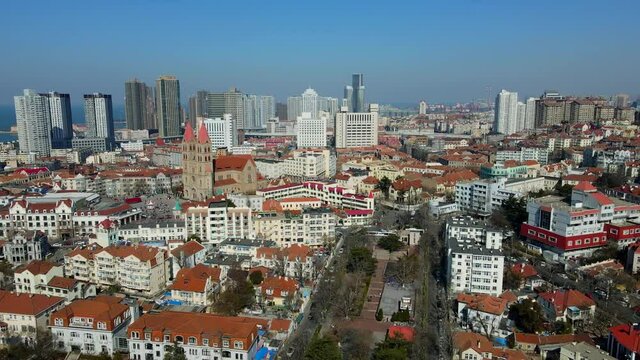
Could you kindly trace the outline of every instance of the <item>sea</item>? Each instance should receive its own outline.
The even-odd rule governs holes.
[[[15,109],[13,105],[0,105],[0,130],[5,131],[9,131],[11,127],[16,125]],[[85,123],[83,106],[72,106],[72,120],[74,124],[83,124]],[[113,105],[114,117],[114,121],[117,125],[124,121],[124,105]],[[0,142],[8,142],[17,140],[17,134],[4,133],[0,133]],[[119,129],[119,126],[115,127]]]

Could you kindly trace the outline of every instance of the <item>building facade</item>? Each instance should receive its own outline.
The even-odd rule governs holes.
[[[336,148],[348,148],[357,147],[376,146],[378,143],[378,104],[371,104],[370,108],[368,113],[355,113],[349,112],[343,107],[341,111],[336,114],[334,131],[336,144]]]
[[[179,80],[174,76],[161,76],[156,81],[156,96],[157,118],[157,124],[160,137],[171,137],[180,135],[181,122],[180,87]]]

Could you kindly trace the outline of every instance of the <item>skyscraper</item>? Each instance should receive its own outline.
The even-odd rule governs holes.
[[[323,116],[315,118],[311,116],[311,113],[303,112],[301,116],[297,118],[296,124],[297,132],[297,148],[318,148],[327,146],[327,118]]]
[[[494,132],[508,135],[517,131],[518,102],[517,97],[517,92],[510,92],[504,89],[496,96],[494,124],[493,128]]]
[[[103,138],[107,139],[108,148],[113,148],[115,142],[112,100],[111,95],[99,93],[94,93],[92,94],[85,94],[84,97],[85,122],[87,127],[87,137],[92,138]]]
[[[344,89],[344,94],[343,99],[342,106],[347,106],[347,107],[349,111],[354,111],[352,102],[353,98],[353,87],[349,85],[346,85]]]
[[[260,121],[256,124],[260,128],[265,128],[267,123],[269,119],[273,118],[275,115],[275,98],[272,96],[266,96],[262,95],[264,96],[259,96],[258,113],[257,117]]]
[[[533,97],[529,97],[526,102],[525,121],[524,129],[533,129],[535,128],[535,124],[536,112],[537,102],[536,104],[537,99]]]
[[[179,136],[180,134],[181,117],[180,94],[180,88],[178,79],[174,76],[162,76],[156,80],[156,97],[157,119],[157,123],[160,137]]]
[[[39,95],[33,90],[25,89],[22,96],[15,96],[14,100],[18,132],[18,140],[21,153],[36,153],[41,156],[49,156],[51,148],[51,124],[49,106],[49,102],[46,96]]]
[[[316,91],[310,88],[308,88],[303,92],[302,97],[302,102],[301,113],[310,113],[312,118],[317,118],[318,116],[319,100],[318,95]]]
[[[63,94],[55,92],[51,92],[44,94],[39,94],[48,98],[48,105],[50,114],[51,128],[51,144],[52,148],[59,149],[71,147],[71,141],[73,137],[71,105],[69,94]]]
[[[526,115],[526,104],[522,102],[517,102],[517,114],[516,118],[517,118],[515,130],[515,132],[525,129]]]
[[[189,98],[189,120],[191,123],[192,127],[195,127],[197,118],[203,118],[207,117],[208,108],[207,107],[207,99],[208,91],[204,90],[200,90],[194,95]]]
[[[625,108],[629,106],[629,96],[628,94],[624,94],[620,93],[622,94],[617,94],[614,99],[614,103],[613,105],[618,108]]]
[[[221,148],[231,149],[232,146],[237,145],[237,138],[235,135],[234,123],[230,114],[226,114],[221,118],[217,118],[213,119],[209,118],[205,119],[203,123],[207,130],[208,136],[211,142],[211,147],[214,152],[218,149]]]
[[[125,81],[125,112],[126,124],[128,129],[137,130],[151,128],[156,126],[149,126],[156,122],[151,119],[154,115],[153,106],[153,93],[150,87],[137,79],[133,79]]]
[[[427,110],[427,104],[423,99],[419,104],[419,114],[421,115],[425,115]]]
[[[279,118],[279,120],[283,121],[284,120],[288,120],[288,114],[287,116],[288,109],[287,104],[283,103],[276,103],[275,110],[275,116]]]
[[[335,133],[336,148],[345,148],[369,146],[376,146],[378,143],[378,115],[379,109],[377,104],[371,104],[369,112],[365,113],[356,113],[348,112],[346,107],[343,107],[340,112],[336,114],[334,131]]]
[[[353,74],[352,77],[353,96],[352,100],[353,112],[365,112],[365,88],[363,80],[363,74]]]
[[[222,118],[224,114],[230,114],[235,123],[235,130],[245,129],[245,113],[246,109],[245,100],[245,96],[242,92],[235,88],[231,88],[227,91],[222,93],[209,93],[207,96],[207,115],[211,118]]]

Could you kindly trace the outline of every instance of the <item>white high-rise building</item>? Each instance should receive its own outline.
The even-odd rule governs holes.
[[[423,99],[419,104],[419,114],[421,115],[425,115],[427,110],[427,104]]]
[[[311,113],[303,112],[301,116],[297,118],[297,148],[306,148],[310,147],[315,148],[322,148],[327,146],[327,118],[323,116],[312,117]]]
[[[535,128],[536,106],[536,98],[533,97],[529,97],[526,102],[525,121],[524,129],[533,129]]]
[[[371,104],[369,113],[356,113],[348,112],[347,108],[343,107],[340,112],[336,114],[335,125],[334,130],[336,142],[336,148],[348,148],[355,147],[376,146],[378,143],[378,104]]]
[[[107,139],[108,146],[112,147],[115,141],[115,136],[112,105],[111,95],[98,93],[84,95],[85,115],[85,122],[87,126],[87,137],[94,138],[103,138]]]
[[[494,132],[508,135],[517,132],[518,114],[518,97],[517,92],[510,92],[506,90],[502,90],[496,97],[494,125],[493,129]]]
[[[517,120],[516,131],[519,131],[525,129],[526,115],[526,104],[522,102],[518,102],[517,105]]]
[[[19,148],[22,153],[35,153],[41,156],[49,156],[51,149],[51,122],[48,98],[38,94],[33,90],[25,89],[22,96],[15,96],[14,99],[18,133]]]
[[[318,95],[316,91],[310,88],[308,88],[303,92],[302,97],[302,113],[310,113],[312,118],[317,118],[319,109],[319,100]]]
[[[211,142],[212,151],[221,148],[231,149],[234,145],[238,145],[233,141],[237,139],[234,135],[235,131],[234,127],[235,123],[232,118],[231,114],[224,114],[222,118],[208,118],[203,121]]]
[[[256,125],[260,128],[265,128],[268,122],[271,118],[275,117],[275,104],[276,104],[274,96],[259,96],[258,113],[258,117],[259,121]]]

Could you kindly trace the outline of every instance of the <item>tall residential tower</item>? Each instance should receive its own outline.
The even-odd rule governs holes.
[[[22,96],[15,96],[14,100],[18,132],[18,140],[21,153],[35,153],[41,156],[49,156],[51,148],[51,124],[49,106],[49,102],[46,96],[39,95],[33,90],[25,89]]]
[[[113,116],[112,100],[111,95],[99,93],[94,93],[92,94],[85,94],[84,97],[85,122],[87,127],[87,137],[94,138],[103,138],[107,140],[107,148],[113,148],[115,141],[115,136]]]
[[[159,134],[160,137],[180,136],[181,118],[180,93],[180,87],[178,79],[174,76],[162,76],[156,80],[156,97],[157,119]]]
[[[353,95],[352,102],[353,112],[360,113],[365,112],[365,88],[363,78],[363,74],[352,74],[352,81]]]
[[[132,79],[125,82],[125,111],[126,125],[128,129],[135,130],[155,128],[155,109],[153,97],[153,90],[143,82],[136,79]]]
[[[51,144],[52,148],[59,149],[71,147],[71,141],[73,137],[71,105],[69,94],[64,94],[56,92],[51,92],[40,95],[46,97],[48,101],[51,125]]]
[[[510,92],[506,90],[502,90],[496,97],[495,108],[494,126],[493,127],[494,132],[508,135],[516,132],[518,127],[518,96],[517,92]]]

